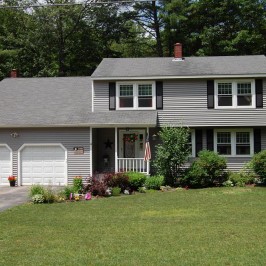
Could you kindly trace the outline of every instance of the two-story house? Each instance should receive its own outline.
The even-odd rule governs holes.
[[[190,145],[192,160],[201,149],[213,150],[228,158],[228,169],[239,170],[256,152],[266,148],[266,113],[265,109],[266,93],[266,59],[264,55],[251,56],[182,57],[182,45],[176,44],[174,58],[109,58],[102,61],[91,77],[51,78],[10,78],[0,82],[0,153],[0,184],[7,184],[7,176],[13,174],[18,176],[18,185],[27,185],[35,183],[61,185],[71,183],[75,175],[88,176],[95,172],[116,171],[139,171],[149,174],[151,170],[150,161],[144,161],[145,141],[148,134],[153,160],[155,153],[155,145],[159,142],[158,133],[161,126],[188,126],[191,131]]]
[[[266,113],[265,109],[266,71],[266,59],[264,55],[252,56],[228,56],[206,57],[194,57],[182,58],[182,44],[175,44],[175,58],[118,58],[104,59],[92,75],[92,110],[95,114],[106,113],[108,117],[105,129],[92,129],[95,137],[104,136],[106,132],[110,132],[109,138],[115,145],[114,152],[109,149],[110,164],[115,171],[126,169],[135,170],[136,166],[141,171],[149,171],[149,166],[142,166],[145,136],[148,132],[150,136],[151,149],[154,157],[157,131],[160,127],[169,125],[176,126],[188,126],[191,130],[192,157],[195,157],[200,150],[205,149],[213,150],[228,158],[228,169],[238,170],[248,161],[254,153],[266,148]],[[130,133],[136,133],[140,138],[134,143],[128,143],[122,140]],[[100,169],[99,160],[104,154],[100,153],[100,157],[95,162],[96,169]],[[121,117],[120,123],[112,120]]]

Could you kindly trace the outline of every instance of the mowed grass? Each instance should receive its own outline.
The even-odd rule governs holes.
[[[27,204],[0,213],[0,265],[167,265],[266,265],[266,188],[214,188],[198,190],[180,190],[172,192],[158,192],[92,200],[88,202],[80,202],[39,205]]]

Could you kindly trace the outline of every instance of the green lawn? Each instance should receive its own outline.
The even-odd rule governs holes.
[[[0,213],[0,265],[127,265],[265,265],[266,261],[266,188],[214,188],[198,190],[180,190],[173,192],[158,192],[92,200],[88,202],[80,202],[39,205],[26,204]]]

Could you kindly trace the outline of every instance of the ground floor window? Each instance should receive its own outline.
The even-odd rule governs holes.
[[[253,142],[253,130],[251,129],[217,129],[216,131],[215,129],[214,140],[214,147],[215,151],[222,155],[229,156],[249,156],[253,155],[254,151]]]

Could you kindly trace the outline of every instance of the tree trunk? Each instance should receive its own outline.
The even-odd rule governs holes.
[[[160,28],[158,17],[158,12],[157,8],[156,3],[154,0],[152,3],[153,16],[154,20],[154,28],[156,36],[156,45],[157,53],[159,57],[163,57],[163,52],[161,39]]]

